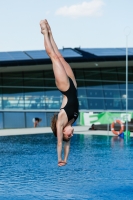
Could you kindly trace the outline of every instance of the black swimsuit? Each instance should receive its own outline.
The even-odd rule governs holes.
[[[64,92],[62,90],[61,93],[67,97],[67,103],[64,108],[60,108],[63,109],[64,109],[66,113],[68,118],[68,122],[73,119],[74,119],[75,122],[78,117],[79,111],[78,113],[79,107],[79,105],[77,95],[77,89],[76,89],[72,80],[69,76],[68,79],[69,77],[70,86],[68,90]]]

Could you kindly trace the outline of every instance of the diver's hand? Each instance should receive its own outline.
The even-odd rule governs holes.
[[[62,160],[58,162],[58,165],[59,167],[64,166],[68,163]]]

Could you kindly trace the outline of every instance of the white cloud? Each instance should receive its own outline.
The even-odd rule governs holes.
[[[93,16],[101,16],[102,14],[102,8],[104,4],[103,0],[92,0],[88,2],[86,2],[86,1],[80,4],[72,5],[68,7],[69,6],[65,6],[60,8],[56,11],[56,15],[68,16],[73,17],[88,16],[92,17]]]

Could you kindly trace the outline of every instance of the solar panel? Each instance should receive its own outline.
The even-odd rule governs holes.
[[[36,51],[32,50],[34,51],[25,51],[27,55],[28,55],[33,59],[48,59],[49,57],[46,52],[45,50],[40,50]]]
[[[128,55],[133,55],[133,48],[128,48]],[[121,50],[125,52],[125,56],[126,54],[126,48],[121,48]]]
[[[0,52],[0,61],[10,61],[14,59],[6,52]]]
[[[6,52],[15,60],[30,60],[32,59],[23,52],[21,51],[15,51],[13,52]]]
[[[133,55],[133,48],[128,48],[128,53],[132,53],[130,54]]]
[[[80,49],[82,50],[89,53],[93,54],[97,56],[124,56],[125,55],[125,51],[124,51],[120,48],[121,49],[117,48],[94,48],[90,49],[86,48],[82,48],[84,49]]]
[[[59,50],[62,55],[64,58],[71,57],[82,57],[82,55],[78,54],[78,53],[71,49],[63,49]]]

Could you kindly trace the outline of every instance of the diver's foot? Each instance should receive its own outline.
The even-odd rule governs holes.
[[[45,20],[45,21],[47,28],[48,32],[51,33],[52,33],[51,28],[47,20]]]
[[[42,20],[40,21],[41,33],[44,35],[48,33],[47,25],[46,24],[46,20]]]

